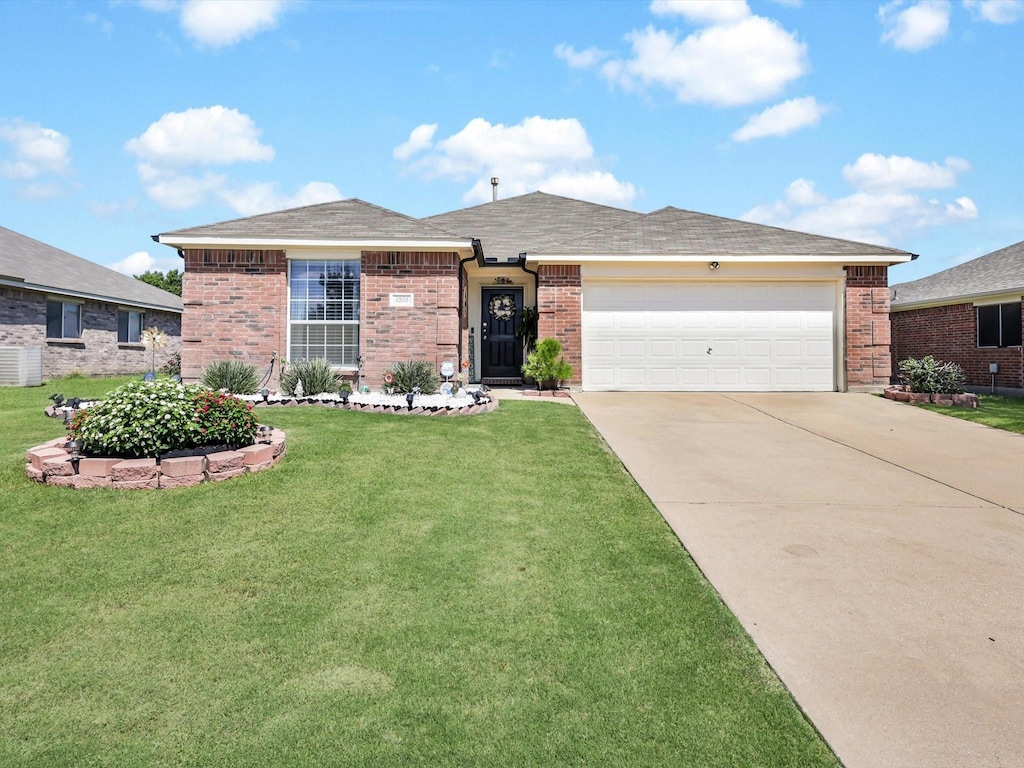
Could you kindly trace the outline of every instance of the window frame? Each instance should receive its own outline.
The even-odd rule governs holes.
[[[1014,348],[1022,346],[1021,311],[1022,304],[1020,301],[991,304],[975,305],[976,337],[976,349]],[[995,316],[983,318],[983,314],[990,315],[994,310]],[[983,344],[983,319],[985,328],[985,339]],[[995,328],[990,327],[995,320]],[[996,343],[986,343],[994,340]]]
[[[343,371],[358,371],[361,339],[361,292],[362,284],[361,253],[355,252],[305,253],[288,257],[286,304],[287,340],[287,359],[291,361],[311,358],[295,355],[293,349],[295,342],[295,327],[309,328],[314,327],[324,328],[324,347],[322,356],[327,356],[326,328],[341,327],[355,330],[354,344],[345,339],[339,346],[345,362],[331,362],[332,369]],[[340,309],[343,319],[328,319],[329,305],[326,295],[319,304],[323,317],[308,318],[314,297],[310,297],[308,277],[305,283],[307,291],[305,297],[299,297],[295,292],[295,270],[299,264],[307,265],[311,263],[321,263],[325,273],[329,273],[328,263],[338,264],[343,272],[354,271],[355,275],[342,282],[343,298],[337,302],[336,311]],[[305,302],[307,318],[293,318],[295,309],[302,306],[301,301]],[[355,287],[349,294],[345,293],[346,285]],[[304,346],[310,352],[308,338]]]
[[[62,298],[56,298],[48,297],[46,304],[46,336],[48,340],[81,342],[83,329],[83,302],[69,301]],[[60,305],[60,335],[51,335],[51,305]],[[68,316],[68,310],[71,306],[75,308],[76,324],[73,334],[69,334],[67,326]]]
[[[141,334],[145,324],[145,311],[126,307],[119,307],[117,313],[117,340],[119,344],[141,345]],[[135,336],[137,338],[132,339],[132,332],[131,317],[134,315],[138,317],[138,323]],[[126,317],[124,338],[122,336],[122,316]]]

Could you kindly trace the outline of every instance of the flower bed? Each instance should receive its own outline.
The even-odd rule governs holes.
[[[905,385],[893,385],[885,389],[883,394],[888,399],[904,402],[919,403],[929,403],[938,405],[969,408],[979,408],[978,395],[973,393],[951,394],[936,394],[913,392],[909,391],[909,387]]]
[[[348,396],[326,393],[310,397],[298,397],[272,393],[265,399],[260,395],[235,396],[258,407],[285,406],[323,406],[355,411],[409,415],[463,416],[489,412],[498,408],[498,400],[480,392],[476,397],[464,392],[456,396],[439,394],[424,395],[414,394],[411,407],[405,395],[378,393],[354,393]]]
[[[27,450],[26,471],[30,479],[50,485],[80,489],[101,487],[129,490],[188,487],[207,482],[216,482],[267,469],[277,463],[285,453],[286,435],[282,430],[264,430],[256,443],[238,449],[204,453],[198,450],[187,456],[180,455],[159,459],[149,458],[133,459],[85,457],[68,451],[68,437],[61,437]]]

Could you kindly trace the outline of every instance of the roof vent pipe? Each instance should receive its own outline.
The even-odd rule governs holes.
[[[490,182],[492,186],[492,202],[496,202],[498,199],[498,191],[499,177],[491,177]]]

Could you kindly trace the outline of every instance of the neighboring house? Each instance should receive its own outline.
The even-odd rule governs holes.
[[[180,326],[182,307],[180,297],[0,226],[0,383],[32,383],[76,372],[89,375],[111,375],[143,372],[150,367],[150,355],[140,342],[141,329],[155,326],[168,333],[168,346],[156,354],[158,367],[180,348]]]
[[[520,381],[523,349],[515,334],[521,307],[538,307],[540,337],[559,338],[576,375],[570,383],[585,390],[820,391],[881,388],[890,378],[888,266],[914,258],[905,251],[795,232],[669,208],[644,214],[537,192],[418,220],[354,199],[294,209],[161,234],[153,239],[176,248],[184,259],[183,377],[194,381],[212,361],[234,357],[264,367],[274,351],[289,359],[326,357],[342,371],[376,388],[387,365],[400,360],[465,361],[471,381],[497,384]]]
[[[956,362],[965,369],[968,384],[974,387],[1024,388],[1024,349],[1022,345],[1022,297],[1024,293],[1024,241],[927,277],[892,287],[891,316],[893,340],[892,347],[894,365],[901,360],[932,355],[939,360]]]

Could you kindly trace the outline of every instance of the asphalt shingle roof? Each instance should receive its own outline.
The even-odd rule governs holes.
[[[134,306],[152,307],[180,313],[183,307],[180,297],[67,252],[0,226],[0,279],[13,280],[56,293],[80,296],[84,294]]]
[[[599,231],[593,231],[582,237],[554,244],[533,253],[629,255],[633,254],[784,255],[845,255],[854,256],[877,255],[909,256],[907,252],[891,248],[787,230],[769,226],[678,209],[670,206],[646,215],[640,215],[623,224]]]
[[[485,258],[495,257],[501,262],[516,258],[523,252],[533,253],[560,242],[579,237],[595,230],[605,229],[629,222],[641,217],[639,213],[540,192],[527,194],[425,218],[424,222],[462,233],[466,236],[481,239]]]
[[[893,296],[891,304],[894,308],[903,305],[971,297],[983,294],[1020,292],[1024,296],[1024,241],[1015,244],[921,279],[894,285],[890,290]]]
[[[301,207],[164,233],[160,236],[172,242],[175,236],[186,237],[208,236],[215,237],[306,239],[396,239],[437,240],[468,239],[427,223],[358,199],[343,200]]]

